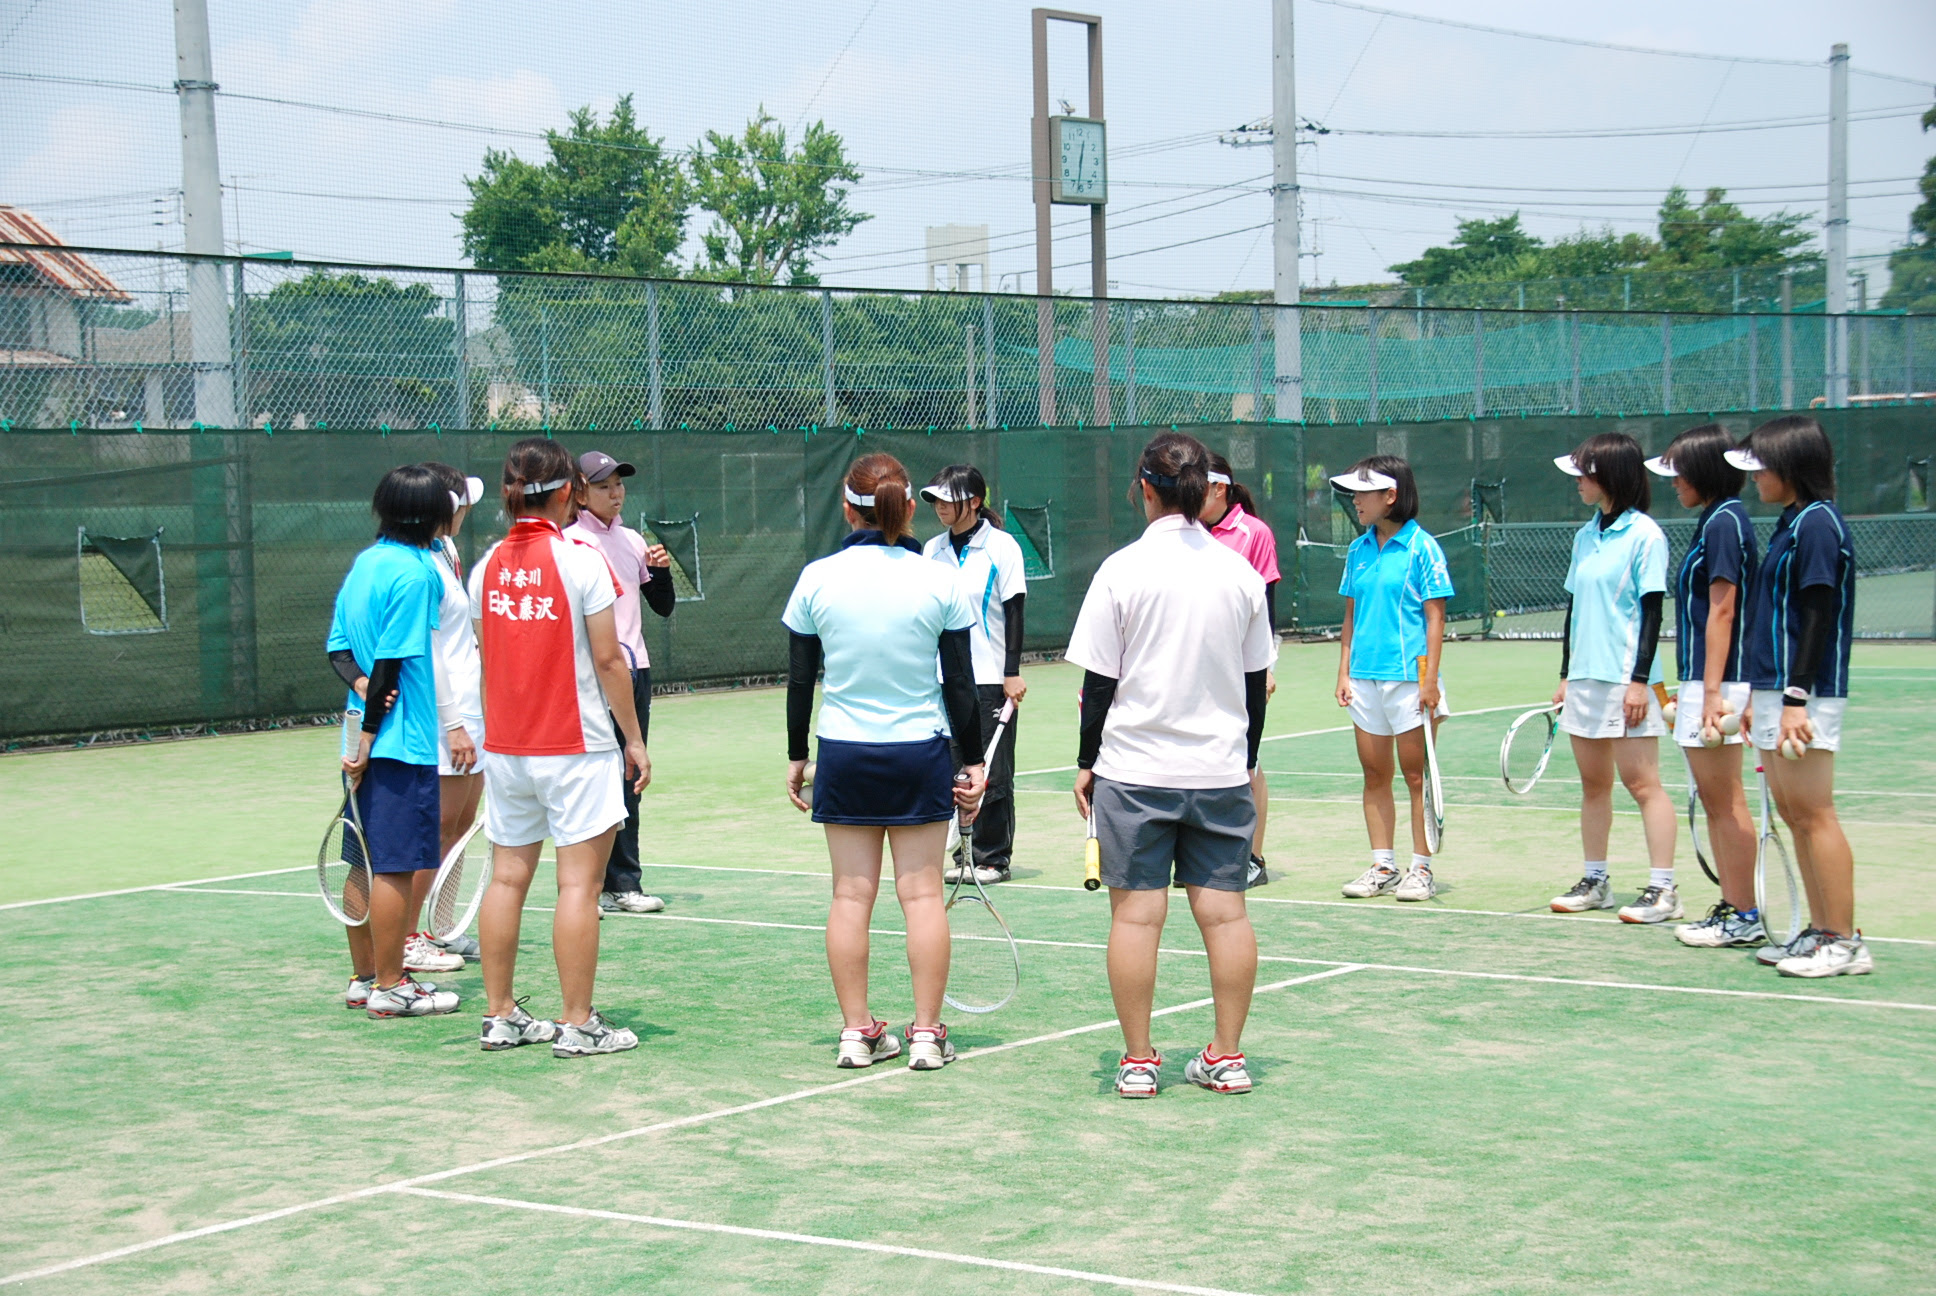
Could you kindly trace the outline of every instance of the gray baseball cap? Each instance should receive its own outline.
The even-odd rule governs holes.
[[[592,451],[581,455],[578,460],[578,466],[587,481],[593,483],[599,482],[614,474],[620,477],[629,477],[637,474],[634,465],[617,460],[604,452]]]

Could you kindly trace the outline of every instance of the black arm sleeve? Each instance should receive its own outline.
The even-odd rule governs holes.
[[[953,736],[966,764],[981,764],[983,759],[985,737],[982,731],[982,718],[973,670],[970,629],[943,631],[939,644],[943,699]]]
[[[382,722],[392,708],[392,696],[398,687],[402,659],[381,658],[375,661],[368,677],[362,731],[373,735],[379,731]]]
[[[804,635],[789,631],[789,656],[787,676],[787,723],[789,760],[806,760],[809,754],[809,730],[815,687],[822,663],[822,644],[818,636]]]
[[[1274,635],[1277,630],[1277,612],[1275,604],[1275,591],[1278,586],[1279,582],[1274,581],[1266,583],[1266,606],[1268,622]]]
[[[363,673],[355,661],[353,653],[347,650],[334,650],[329,653],[328,657],[331,667],[343,682],[353,689],[359,679],[363,679]]]
[[[1563,681],[1568,678],[1570,669],[1570,644],[1573,603],[1571,596],[1567,600],[1562,639],[1562,659],[1560,669],[1560,677]]]
[[[1092,769],[1099,753],[1107,713],[1116,692],[1118,680],[1086,670],[1083,683],[1080,716],[1079,745],[1077,763],[1079,769]]]
[[[1245,673],[1245,689],[1248,720],[1247,747],[1247,768],[1253,770],[1257,767],[1265,720],[1267,701],[1267,669]]]
[[[1639,641],[1631,681],[1644,684],[1649,682],[1661,631],[1665,592],[1643,593],[1640,598],[1640,614]]]
[[[1019,674],[1020,662],[1024,638],[1024,604],[1026,594],[1016,594],[1004,603],[1005,633],[1004,676],[1015,676]]]
[[[1836,591],[1829,585],[1806,587],[1795,594],[1792,601],[1800,613],[1799,642],[1792,658],[1784,686],[1813,691],[1818,670],[1834,626]],[[1804,706],[1805,699],[1784,697],[1784,705]]]
[[[663,618],[670,616],[674,609],[676,593],[669,568],[656,568],[646,567],[647,580],[641,584],[641,592],[645,603],[653,612]]]

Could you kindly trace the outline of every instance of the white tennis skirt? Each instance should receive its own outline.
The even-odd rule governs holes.
[[[1349,682],[1353,698],[1348,710],[1354,725],[1368,734],[1386,736],[1407,733],[1423,724],[1418,683],[1414,681],[1373,681],[1353,678]],[[1442,718],[1449,714],[1446,691],[1441,679],[1440,702],[1434,714]]]
[[[1564,704],[1558,724],[1560,730],[1569,734],[1593,739],[1658,737],[1667,735],[1668,729],[1660,710],[1658,699],[1651,687],[1647,687],[1647,713],[1640,725],[1630,729],[1626,724],[1623,705],[1627,684],[1587,679],[1568,680]]]
[[[1818,698],[1811,695],[1806,704],[1807,714],[1815,735],[1809,750],[1839,751],[1843,716],[1847,700],[1843,698]],[[1754,690],[1752,694],[1753,707],[1752,742],[1761,751],[1774,751],[1778,745],[1783,696],[1777,690]]]
[[[1704,707],[1704,682],[1700,680],[1682,682],[1677,696],[1676,717],[1674,724],[1674,740],[1680,746],[1686,748],[1702,747],[1700,733]],[[1747,682],[1723,681],[1722,693],[1737,714],[1745,710],[1748,703],[1750,690]],[[1723,737],[1723,745],[1740,745],[1744,739],[1744,731]]]

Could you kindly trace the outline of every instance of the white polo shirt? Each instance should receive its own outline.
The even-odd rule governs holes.
[[[1077,666],[1119,680],[1094,770],[1099,776],[1134,785],[1190,789],[1226,789],[1248,783],[1245,674],[1269,667],[1274,652],[1261,575],[1195,521],[1174,513],[1149,524],[1142,538],[1111,555],[1100,566],[1087,592],[1065,657]]]
[[[1641,595],[1666,592],[1669,545],[1662,529],[1649,515],[1629,508],[1602,527],[1597,515],[1576,531],[1565,589],[1573,598],[1568,679],[1628,683],[1638,655]],[[1664,680],[1662,655],[1656,651],[1650,674],[1652,684]]]
[[[975,681],[978,685],[997,685],[1003,683],[1006,652],[1006,600],[1027,592],[1024,558],[1019,545],[1009,534],[983,519],[959,552],[952,546],[950,533],[945,530],[927,543],[922,553],[956,571],[977,620],[970,633]]]

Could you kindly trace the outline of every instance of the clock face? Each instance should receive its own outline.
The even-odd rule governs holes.
[[[1052,200],[1059,203],[1100,204],[1106,202],[1107,180],[1105,138],[1105,123],[1098,118],[1051,117],[1051,145],[1053,153]]]

